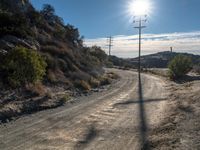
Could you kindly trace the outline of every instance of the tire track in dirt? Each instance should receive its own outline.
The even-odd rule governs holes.
[[[19,142],[22,146],[23,145],[32,138],[36,137],[38,132],[39,134],[41,130],[42,132],[47,131],[57,126],[58,126],[63,123],[62,120],[58,121],[50,126],[51,127],[47,127],[49,126],[49,121],[47,121],[52,119],[50,118],[55,118],[62,117],[62,114],[66,113],[68,111],[64,110],[60,112],[58,112],[54,114],[48,118],[45,118],[30,124],[31,125],[26,126],[26,127],[24,126],[20,128],[20,127],[16,130],[7,133],[4,137],[7,137],[5,138],[4,139],[4,144],[11,145],[12,143],[16,143],[17,144],[12,147],[13,148],[17,149],[20,148]],[[101,99],[105,99],[105,98],[116,94],[124,86],[131,83],[129,82],[133,82],[128,78],[124,80],[127,81],[125,83],[123,79],[122,81],[118,83],[120,86],[116,88],[118,89],[113,90],[112,89],[110,93],[109,91],[109,94],[104,95],[96,99],[98,100],[95,101],[100,101]],[[23,137],[23,134],[27,133],[28,138],[26,141]],[[81,112],[79,113],[77,113],[73,116],[77,116],[83,113]],[[10,137],[14,137],[12,136],[18,137],[13,139]],[[73,117],[72,115],[72,118],[68,118],[70,121]],[[19,137],[22,137],[20,142],[20,138]],[[32,127],[34,127],[34,128],[32,131]],[[8,139],[7,141],[5,140]],[[26,132],[25,130],[26,128]],[[41,124],[42,123],[44,124]],[[38,140],[39,142],[39,139]]]
[[[119,143],[124,144],[124,148],[133,146],[133,143],[137,145],[138,131],[137,133],[138,127],[137,119],[131,115],[137,116],[138,113],[136,105],[138,100],[137,97],[137,73],[130,71],[123,71],[114,69],[113,71],[117,72],[122,78],[105,91],[99,93],[95,93],[87,97],[81,97],[76,103],[68,105],[52,110],[45,111],[34,114],[18,120],[17,121],[7,125],[7,127],[0,127],[0,132],[4,134],[0,138],[0,143],[2,143],[0,149],[5,150],[29,150],[52,149],[56,150],[65,149],[103,149],[101,148],[111,149],[120,148]],[[144,97],[153,99],[160,98],[164,90],[162,81],[154,77],[146,75],[143,75],[143,81],[145,94]],[[125,103],[130,100],[132,98],[133,103],[122,105],[117,105],[115,104]],[[155,111],[151,109],[148,111],[152,112],[154,119],[157,111]],[[153,108],[157,108],[157,105],[153,104]],[[104,142],[107,138],[110,142]],[[156,90],[159,93],[154,94]],[[118,143],[114,143],[115,139]],[[117,140],[122,139],[122,142]],[[119,145],[117,147],[112,145]]]

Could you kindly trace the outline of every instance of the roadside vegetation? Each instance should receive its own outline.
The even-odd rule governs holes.
[[[170,79],[175,80],[179,78],[184,76],[185,75],[190,71],[191,71],[192,67],[192,63],[191,58],[187,57],[188,56],[179,55],[175,57],[171,60],[171,61],[168,66],[169,70],[169,75]]]
[[[99,78],[104,74],[104,70],[101,68],[108,62],[108,57],[102,49],[96,46],[90,47],[85,47],[83,44],[83,36],[81,36],[78,29],[72,25],[68,24],[65,24],[62,18],[56,15],[55,10],[51,5],[47,4],[44,5],[41,11],[35,10],[28,0],[23,2],[19,0],[15,2],[8,0],[3,0],[0,4],[0,20],[1,18],[0,27],[0,57],[7,59],[1,60],[0,68],[1,70],[0,74],[2,80],[1,84],[7,87],[22,87],[26,84],[32,83],[40,81],[44,84],[50,84],[59,86],[62,85],[70,89],[78,88],[82,89],[82,86],[77,86],[77,82],[81,81],[82,83],[89,84],[92,88],[94,83],[89,81],[91,78],[95,81],[100,81]]]
[[[2,61],[0,65],[1,71],[1,76],[0,74],[2,80],[5,84],[9,84],[10,86],[15,87],[23,86],[30,83],[34,83],[33,84],[42,80],[46,73],[46,67],[47,65],[45,61],[36,51],[22,47],[15,47],[15,48],[7,53],[2,59]]]
[[[22,0],[1,0],[0,5],[0,86],[0,121],[6,118],[10,118],[25,113],[59,106],[68,101],[68,95],[80,95],[81,93],[90,92],[92,88],[97,88],[103,85],[109,84],[114,80],[116,75],[109,75],[104,71],[103,67],[110,63],[108,57],[104,51],[99,46],[87,47],[83,44],[84,37],[80,35],[78,28],[77,28],[70,24],[65,24],[62,18],[56,15],[55,9],[51,5],[47,4],[44,5],[41,11],[35,9],[28,0],[20,1]],[[62,95],[58,94],[60,93],[65,93]]]
[[[164,77],[174,81],[188,80],[192,80],[189,74],[193,73],[194,74],[196,75],[196,79],[199,74],[200,76],[200,65],[197,63],[195,64],[193,59],[189,56],[180,54],[171,59],[171,60],[168,64],[168,68],[143,68],[142,71],[148,73]],[[196,59],[195,61],[197,61]]]

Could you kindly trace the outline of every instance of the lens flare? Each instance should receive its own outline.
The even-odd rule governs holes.
[[[129,3],[129,13],[132,15],[139,16],[144,15],[148,15],[150,13],[151,7],[151,2],[150,4],[149,0],[135,0]]]

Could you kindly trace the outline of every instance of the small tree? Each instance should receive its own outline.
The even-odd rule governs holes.
[[[90,54],[95,57],[99,59],[101,63],[102,61],[102,63],[106,62],[107,58],[107,56],[105,52],[101,49],[101,47],[96,46],[92,46],[90,49]]]
[[[55,11],[54,7],[48,4],[44,4],[43,6],[43,10],[42,8],[41,13],[45,19],[46,20],[50,23],[52,23],[56,20],[55,19],[56,14],[55,16]]]
[[[173,58],[175,59],[172,59],[168,66],[169,70],[169,75],[171,79],[176,79],[185,75],[192,69],[192,63],[191,58],[183,55],[177,55],[177,56]]]
[[[7,79],[10,85],[15,86],[19,86],[23,85],[27,83],[34,83],[43,79],[44,74],[45,76],[46,70],[46,63],[43,59],[36,51],[32,50],[22,47],[16,47],[16,48],[9,52],[5,59],[4,65],[4,69],[7,73]]]
[[[76,28],[72,25],[68,24],[65,26],[66,35],[66,39],[69,41],[72,41],[72,44],[77,45],[82,45],[83,41],[83,37],[80,37],[80,34],[78,28]]]

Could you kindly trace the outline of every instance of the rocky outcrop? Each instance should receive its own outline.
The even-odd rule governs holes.
[[[40,44],[36,41],[24,39],[18,38],[14,36],[8,35],[0,39],[0,45],[1,49],[9,50],[10,49],[16,46],[16,45],[20,45],[27,48],[37,50],[41,49],[40,48]]]

